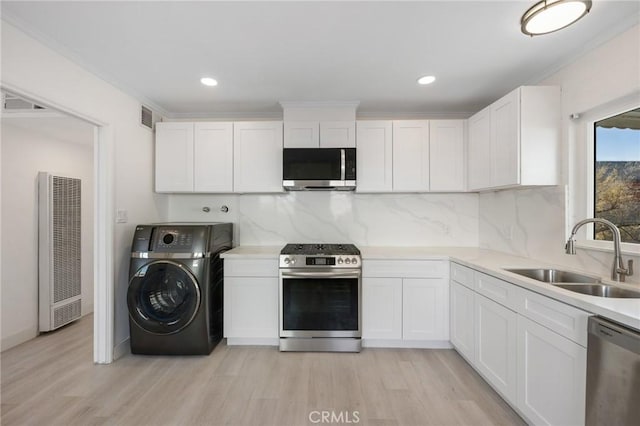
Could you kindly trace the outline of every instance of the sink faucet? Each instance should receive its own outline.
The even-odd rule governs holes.
[[[616,281],[625,282],[625,276],[629,276],[633,275],[633,260],[628,260],[628,266],[626,269],[621,254],[621,247],[620,249],[621,239],[619,229],[611,222],[605,219],[597,218],[587,218],[576,223],[571,232],[571,234],[565,245],[565,251],[567,254],[574,255],[576,254],[574,237],[579,228],[583,225],[589,223],[599,223],[607,226],[613,232],[614,254],[614,259],[611,274],[611,279]]]

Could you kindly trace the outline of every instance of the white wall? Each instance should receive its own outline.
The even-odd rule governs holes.
[[[3,20],[1,31],[1,84],[4,88],[30,95],[45,105],[51,104],[66,112],[75,112],[81,116],[91,117],[109,129],[107,142],[113,154],[113,192],[115,209],[125,209],[128,213],[128,223],[114,225],[114,236],[115,282],[114,343],[119,353],[125,345],[129,334],[126,300],[130,246],[135,224],[158,221],[166,214],[166,197],[153,193],[153,133],[140,125],[140,102],[114,87],[10,24]]]
[[[640,100],[640,26],[636,26],[590,52],[557,72],[541,84],[553,84],[562,86],[563,136],[563,174],[565,183],[570,183],[568,194],[563,186],[539,189],[513,190],[480,194],[480,246],[504,251],[589,271],[605,277],[609,276],[613,259],[612,253],[578,248],[578,256],[566,255],[563,250],[568,230],[580,217],[573,217],[573,212],[569,210],[566,222],[567,208],[576,207],[575,203],[581,204],[583,199],[573,192],[577,181],[583,180],[587,167],[584,157],[586,142],[585,131],[577,131],[577,124],[568,118],[574,113],[584,113],[630,95]],[[627,278],[629,282],[640,283],[640,272],[637,267],[634,276]],[[625,256],[626,260],[632,258],[637,266],[640,261],[640,256]],[[509,229],[513,230],[510,240]]]
[[[73,137],[63,134],[64,129],[73,125],[70,118],[58,118],[60,132],[54,135],[42,126],[44,119],[12,119],[5,116],[2,120],[2,254],[2,319],[1,346],[3,351],[38,335],[38,198],[37,175],[41,170],[78,178],[82,180],[81,231],[81,243],[82,263],[81,272],[82,294],[82,316],[93,311],[93,143],[94,135],[93,126],[83,123],[81,136],[79,130],[74,131]],[[75,140],[79,136],[85,140],[81,143]]]
[[[400,246],[478,246],[478,194],[360,194],[349,192],[290,192],[281,194],[249,195],[170,195],[169,220],[180,221],[227,221],[236,223],[235,245],[282,245],[293,242],[350,242],[360,246],[375,245]],[[223,204],[230,208],[226,214],[219,211]],[[211,213],[201,211],[204,206],[210,207]]]

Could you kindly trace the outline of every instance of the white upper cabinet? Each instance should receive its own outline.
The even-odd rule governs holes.
[[[272,192],[283,192],[282,179],[283,122],[267,122],[239,122],[234,124],[234,192],[247,193]]]
[[[523,186],[548,185],[557,185],[559,178],[558,172],[561,116],[560,103],[560,88],[553,86],[523,86],[513,91],[469,119],[468,177],[470,190],[477,190]]]
[[[393,152],[392,141],[392,125],[391,121],[357,121],[357,190],[359,192],[391,192],[393,188],[392,173],[392,158]]]
[[[393,121],[393,191],[404,192],[424,192],[429,191],[429,122],[425,120],[409,120],[405,121]]]
[[[468,156],[468,189],[475,190],[491,187],[491,112],[489,106],[468,119],[468,142],[467,146]]]
[[[233,137],[232,132],[233,124],[229,122],[163,122],[157,123],[156,132],[156,192],[231,192],[233,188]]]
[[[286,121],[284,124],[284,147],[289,148],[351,148],[356,146],[355,131],[355,121]]]
[[[355,121],[324,121],[320,123],[320,147],[327,148],[356,148],[355,125]]]
[[[156,124],[155,153],[155,188],[157,192],[193,192],[194,170],[194,143],[193,138],[194,132],[193,123],[171,122],[161,122]]]
[[[319,129],[319,122],[315,121],[286,121],[284,124],[284,147],[289,148],[316,148],[320,146]]]
[[[430,191],[447,191],[449,192],[465,190],[465,183],[464,120],[431,120],[429,123],[429,153],[430,161],[429,165],[430,179]]]
[[[210,192],[221,193],[233,191],[233,124],[229,122],[196,122],[194,129],[194,192]]]

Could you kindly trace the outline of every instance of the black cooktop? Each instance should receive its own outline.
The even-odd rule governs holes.
[[[327,255],[360,255],[360,251],[354,244],[335,244],[316,243],[312,244],[288,244],[281,250],[280,254],[285,255],[318,255],[322,254]]]

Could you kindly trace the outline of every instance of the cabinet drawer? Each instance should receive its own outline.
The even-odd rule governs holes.
[[[278,277],[278,259],[252,259],[248,260],[244,259],[224,259],[224,276],[251,277]]]
[[[474,288],[476,292],[514,311],[518,309],[518,301],[520,288],[515,285],[480,272],[474,272]]]
[[[430,261],[382,260],[368,261],[364,260],[362,272],[364,277],[388,277],[411,278],[444,278],[448,277],[448,273],[447,262],[439,261]]]
[[[473,275],[474,271],[471,269],[461,265],[455,263],[451,263],[451,267],[450,276],[451,280],[455,281],[471,289],[474,287],[473,282]]]
[[[587,327],[588,319],[592,314],[574,307],[527,290],[521,289],[520,306],[516,307],[520,314],[553,331],[585,347],[587,344]]]

